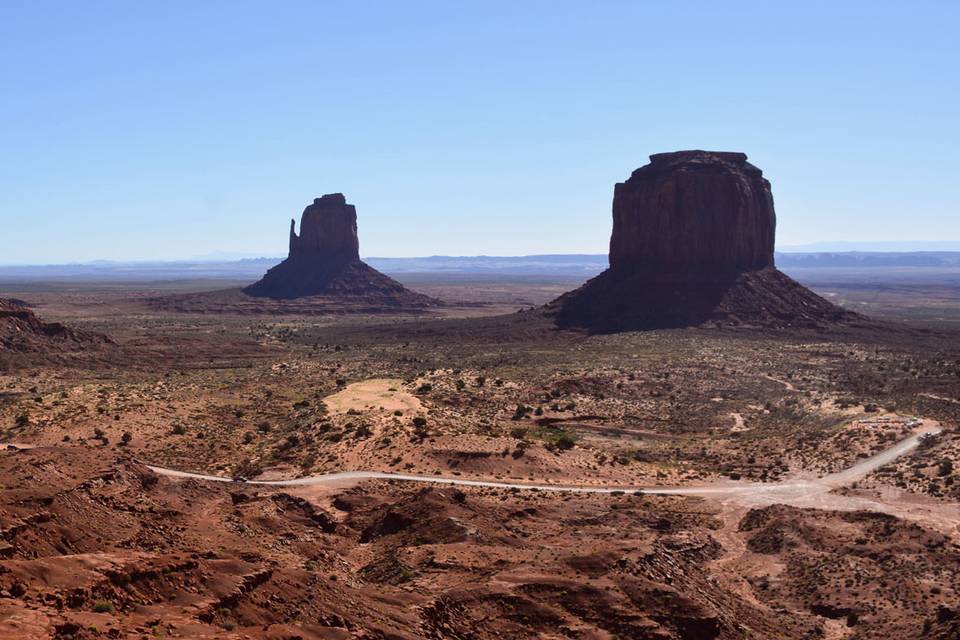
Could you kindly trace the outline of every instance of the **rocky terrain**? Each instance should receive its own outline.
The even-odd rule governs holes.
[[[561,327],[583,327],[600,332],[718,324],[780,327],[815,326],[858,321],[856,315],[833,305],[774,268],[775,212],[770,184],[756,167],[747,162],[745,153],[683,151],[652,155],[650,164],[636,170],[626,182],[615,185],[613,204],[613,229],[610,242],[610,268],[577,290],[561,297],[547,309]]]
[[[658,156],[617,189],[610,270],[543,308],[561,289],[528,281],[512,287],[468,280],[421,284],[444,302],[435,307],[358,261],[355,212],[341,196],[327,196],[308,207],[287,259],[250,290],[204,291],[203,283],[120,290],[101,285],[16,292],[65,325],[43,323],[20,303],[5,303],[2,321],[19,358],[0,377],[0,638],[444,639],[543,638],[682,640],[955,638],[960,624],[960,394],[960,340],[951,324],[908,325],[870,320],[833,305],[781,274],[772,264],[773,210],[768,184],[741,154],[683,152]],[[104,333],[114,340],[107,355],[85,346]]]
[[[88,332],[109,332],[119,345],[116,360],[75,369],[35,360],[0,378],[2,441],[39,445],[36,449],[0,452],[0,538],[0,636],[32,638],[182,637],[187,638],[543,638],[795,638],[952,637],[958,606],[952,467],[941,476],[941,461],[957,458],[960,402],[954,403],[959,357],[948,334],[868,331],[850,325],[841,330],[695,329],[609,334],[559,330],[536,310],[500,317],[429,320],[403,318],[210,316],[167,314],[142,306],[104,305],[96,293],[38,296],[47,310]],[[586,495],[357,480],[316,486],[278,487],[169,478],[152,473],[143,461],[176,469],[263,481],[348,470],[368,470],[467,479],[605,487],[721,485],[728,482],[789,483],[792,477],[837,472],[910,434],[909,414],[938,420],[944,433],[858,483],[821,498],[822,509],[752,505],[725,498],[622,494]],[[837,509],[860,497],[886,505],[901,517]],[[468,283],[456,294],[447,283],[441,290],[465,302],[477,288]]]
[[[72,353],[79,351],[90,351],[111,344],[110,339],[101,334],[74,329],[57,322],[43,322],[35,314],[24,302],[13,299],[0,298],[0,369],[9,368],[16,362],[64,359]]]

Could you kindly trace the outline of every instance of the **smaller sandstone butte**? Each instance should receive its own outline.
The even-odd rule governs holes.
[[[357,228],[357,216],[355,207],[347,203],[343,194],[334,193],[315,199],[302,213],[299,236],[295,230],[295,221],[291,220],[288,258],[269,270],[261,280],[243,290],[248,296],[285,300],[321,296],[335,302],[358,302],[366,312],[375,307],[423,308],[437,304],[433,299],[406,289],[403,285],[360,261]]]
[[[600,332],[693,326],[710,323],[769,326],[816,326],[851,320],[859,317],[819,297],[774,267],[775,211],[770,183],[743,153],[692,150],[651,155],[649,164],[634,171],[628,180],[615,186],[613,204],[613,229],[610,242],[610,268],[575,291],[566,294],[547,307],[559,326],[577,326]]]

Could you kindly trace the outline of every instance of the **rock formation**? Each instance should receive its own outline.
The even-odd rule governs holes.
[[[615,185],[613,205],[613,226],[609,257],[611,267],[668,271],[695,270],[749,271],[773,266],[775,221],[774,207],[770,184],[742,153],[690,151],[651,155],[651,164],[636,170],[627,181]]]
[[[291,219],[289,246],[289,257],[320,254],[329,262],[346,262],[359,260],[359,244],[357,232],[357,218],[355,206],[346,203],[344,194],[336,193],[314,199],[313,203],[305,208],[301,220],[301,233],[299,238],[295,231],[295,220]]]
[[[308,297],[322,297],[338,305],[338,310],[350,310],[342,305],[356,303],[358,311],[374,311],[380,308],[423,308],[437,304],[431,298],[408,290],[399,283],[369,266],[360,260],[355,206],[347,204],[343,194],[335,193],[318,198],[302,212],[299,236],[295,230],[295,220],[291,221],[288,258],[280,264],[270,269],[260,281],[245,288],[243,292],[250,296],[286,300]]]
[[[34,364],[51,359],[57,359],[71,352],[85,351],[98,346],[114,345],[112,341],[104,335],[70,328],[60,323],[49,323],[41,321],[26,304],[18,300],[0,298],[0,370],[4,370],[16,364]]]
[[[598,331],[664,328],[714,323],[778,326],[814,325],[852,319],[856,315],[836,307],[777,270],[774,264],[775,212],[770,184],[744,154],[695,150],[651,155],[649,164],[634,171],[628,180],[615,186],[613,204],[613,229],[610,242],[610,268],[575,291],[566,294],[549,306],[559,325],[584,327]]]

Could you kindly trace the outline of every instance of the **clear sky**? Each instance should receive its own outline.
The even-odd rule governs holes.
[[[315,196],[341,190],[358,209],[362,255],[395,256],[606,252],[612,189],[652,153],[691,148],[745,151],[773,183],[778,213],[778,245],[847,240],[960,240],[960,2],[615,2],[611,1],[343,2],[21,2],[6,0],[0,11],[0,264],[106,259],[178,259],[217,253],[283,255],[289,223]]]

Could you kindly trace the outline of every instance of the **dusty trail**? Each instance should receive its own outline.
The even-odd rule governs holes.
[[[960,404],[960,400],[953,398],[938,395],[931,393],[922,392],[917,395],[954,404]]]
[[[594,494],[614,494],[634,492],[653,495],[680,495],[710,498],[741,507],[760,507],[775,504],[838,510],[867,510],[884,512],[903,517],[938,524],[938,528],[955,528],[960,519],[960,505],[939,504],[928,505],[888,496],[881,501],[837,494],[834,490],[854,483],[880,467],[914,450],[924,437],[940,433],[938,422],[924,419],[919,430],[887,449],[842,471],[817,478],[796,478],[777,483],[760,483],[737,481],[725,481],[703,486],[668,487],[614,486],[584,486],[557,484],[518,483],[429,475],[363,471],[346,471],[291,479],[247,482],[256,486],[299,487],[323,485],[334,486],[352,485],[365,480],[387,480],[474,487]],[[172,477],[231,483],[233,478],[185,472],[150,465],[156,473]]]
[[[836,494],[834,490],[851,484],[884,465],[914,450],[924,437],[938,434],[941,430],[937,421],[923,420],[918,430],[889,448],[842,471],[817,478],[795,478],[776,483],[759,483],[740,481],[725,481],[703,486],[663,487],[617,486],[584,486],[557,484],[517,483],[432,475],[393,473],[374,471],[346,471],[289,479],[244,481],[250,485],[274,487],[349,486],[367,480],[385,480],[473,487],[587,494],[611,494],[632,493],[691,496],[715,499],[729,506],[752,508],[777,504],[835,510],[872,510],[925,522],[941,529],[955,530],[960,522],[960,505],[938,503],[930,504],[893,494],[882,496],[879,500]],[[236,482],[234,478],[180,471],[152,465],[147,466],[156,473],[169,477],[216,482]],[[30,445],[9,445],[26,449]]]

